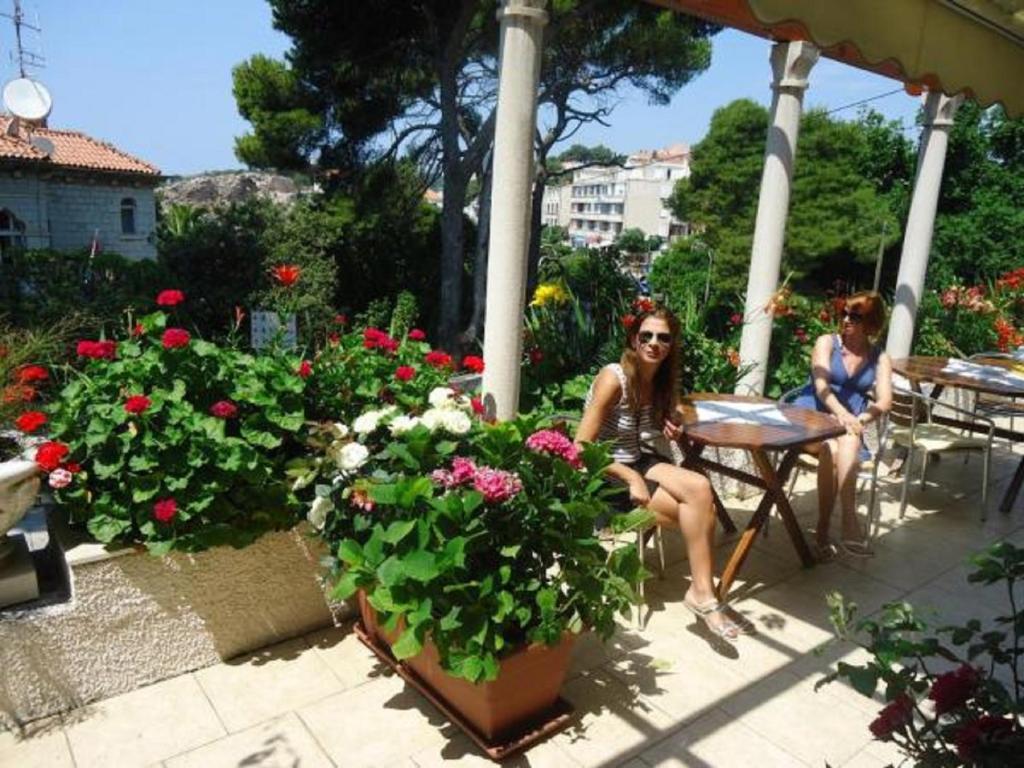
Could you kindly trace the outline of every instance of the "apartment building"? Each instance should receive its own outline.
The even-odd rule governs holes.
[[[582,167],[574,171],[571,184],[547,187],[544,194],[543,221],[545,225],[558,225],[567,228],[572,245],[598,247],[610,244],[624,229],[638,228],[650,236],[658,236],[668,242],[679,236],[688,234],[688,225],[675,219],[665,205],[677,180],[689,175],[689,147],[683,143],[660,150],[642,151],[629,156],[625,167]]]

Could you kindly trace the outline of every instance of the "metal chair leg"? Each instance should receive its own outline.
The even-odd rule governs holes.
[[[658,550],[659,562],[659,578],[664,579],[666,567],[664,546],[662,530],[660,526],[656,526],[655,531],[656,545]]]
[[[989,475],[991,451],[986,449],[983,454],[982,487],[982,497],[981,520],[985,521],[987,517],[987,502],[989,479]]]
[[[922,463],[920,481],[920,487],[923,492],[926,487],[926,475],[929,459],[929,454],[926,450],[922,452]]]
[[[912,467],[912,462],[914,453],[912,448],[908,448],[903,468],[904,474],[904,478],[902,486],[899,517],[902,519],[904,517],[907,504],[909,483]]]

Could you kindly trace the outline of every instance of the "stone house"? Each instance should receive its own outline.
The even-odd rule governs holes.
[[[61,250],[88,248],[97,240],[102,249],[132,259],[155,259],[156,210],[154,188],[160,179],[159,169],[108,144],[75,131],[24,125],[8,116],[0,116],[0,261],[13,248],[51,248]]]

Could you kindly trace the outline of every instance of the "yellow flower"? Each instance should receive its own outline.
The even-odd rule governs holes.
[[[562,285],[555,283],[543,283],[538,285],[535,291],[531,305],[532,306],[542,307],[550,303],[562,304],[568,302],[570,297]]]

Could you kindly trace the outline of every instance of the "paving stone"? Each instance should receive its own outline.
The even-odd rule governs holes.
[[[332,764],[294,712],[215,741],[210,744],[166,760],[163,764],[168,768],[228,768],[236,765],[251,768],[331,768]]]

